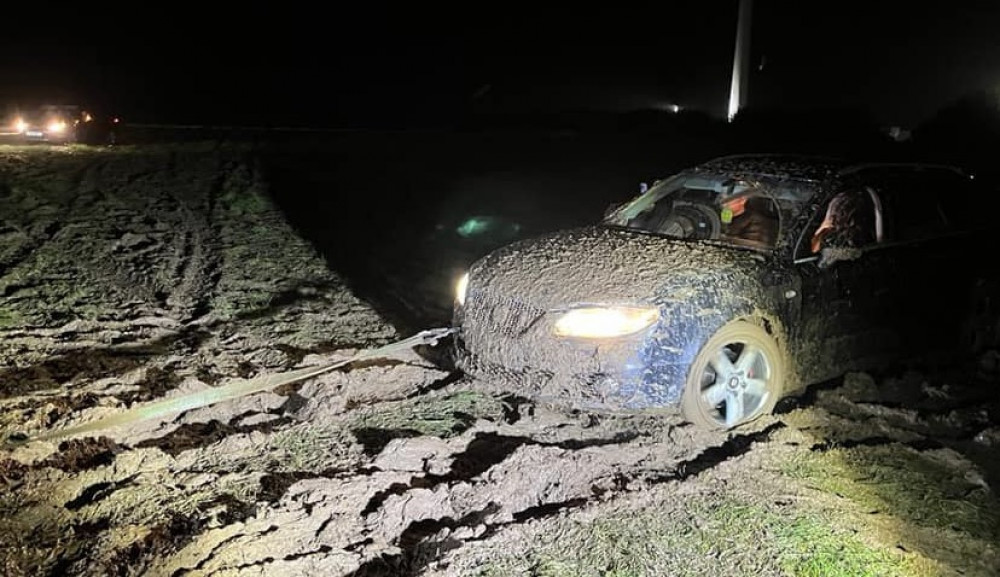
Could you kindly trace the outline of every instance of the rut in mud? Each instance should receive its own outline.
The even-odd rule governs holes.
[[[699,431],[672,414],[602,414],[562,410],[499,392],[430,361],[442,352],[421,350],[358,363],[291,386],[88,437],[2,449],[0,464],[0,564],[7,575],[397,575],[544,574],[561,539],[620,514],[636,520],[651,512],[674,527],[711,527],[711,503],[741,500],[782,514],[819,505],[846,507],[814,474],[835,457],[849,463],[860,477],[871,460],[925,464],[956,503],[996,511],[997,394],[992,368],[942,381],[912,374],[877,378],[854,374],[784,404],[778,414],[729,433]],[[251,148],[193,143],[167,147],[9,151],[0,154],[0,233],[5,240],[0,258],[0,431],[5,435],[53,430],[86,422],[135,405],[244,378],[336,361],[403,336],[327,267],[333,247],[311,246],[279,209]],[[982,576],[1000,564],[995,527],[945,516],[946,525],[933,525],[896,501],[860,515],[880,527],[895,520],[916,528],[886,544],[882,533],[858,529],[878,546],[902,548],[919,561]],[[780,574],[779,567],[764,564],[757,574]],[[677,544],[677,558],[696,565]],[[839,516],[854,519],[855,510],[844,508]]]

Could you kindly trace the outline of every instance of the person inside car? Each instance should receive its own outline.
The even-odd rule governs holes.
[[[810,247],[812,254],[818,254],[826,245],[841,248],[860,248],[876,242],[875,207],[870,194],[863,190],[848,190],[838,194],[830,201],[823,220],[812,236]]]
[[[732,239],[766,247],[773,247],[777,239],[779,221],[774,202],[766,196],[742,196],[725,202],[723,208],[723,222],[727,224],[725,228],[725,235]]]

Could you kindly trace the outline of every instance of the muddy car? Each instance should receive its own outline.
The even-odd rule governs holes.
[[[773,411],[778,399],[853,370],[867,370],[934,352],[952,353],[957,342],[973,348],[996,343],[995,269],[978,261],[989,224],[975,180],[953,167],[908,164],[854,164],[838,159],[767,155],[719,158],[664,179],[609,213],[599,224],[512,243],[479,259],[458,282],[454,313],[456,363],[467,373],[498,383],[520,395],[587,408],[623,410],[678,408],[687,420],[706,428],[730,429]]]

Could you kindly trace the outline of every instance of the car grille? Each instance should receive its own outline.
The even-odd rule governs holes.
[[[482,290],[471,295],[469,301],[470,305],[467,311],[468,319],[477,325],[484,327],[490,331],[499,333],[509,337],[516,337],[524,334],[540,319],[546,314],[545,310],[517,299],[495,295]]]

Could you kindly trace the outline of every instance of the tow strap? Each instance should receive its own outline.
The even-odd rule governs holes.
[[[150,420],[267,390],[313,377],[361,360],[382,357],[391,352],[421,345],[434,346],[441,339],[455,332],[455,328],[437,328],[422,331],[409,338],[359,353],[352,357],[334,362],[283,373],[267,375],[252,379],[238,379],[224,385],[166,399],[130,409],[98,420],[32,437],[13,435],[5,441],[11,444],[21,444],[39,441],[54,441],[67,437]]]

